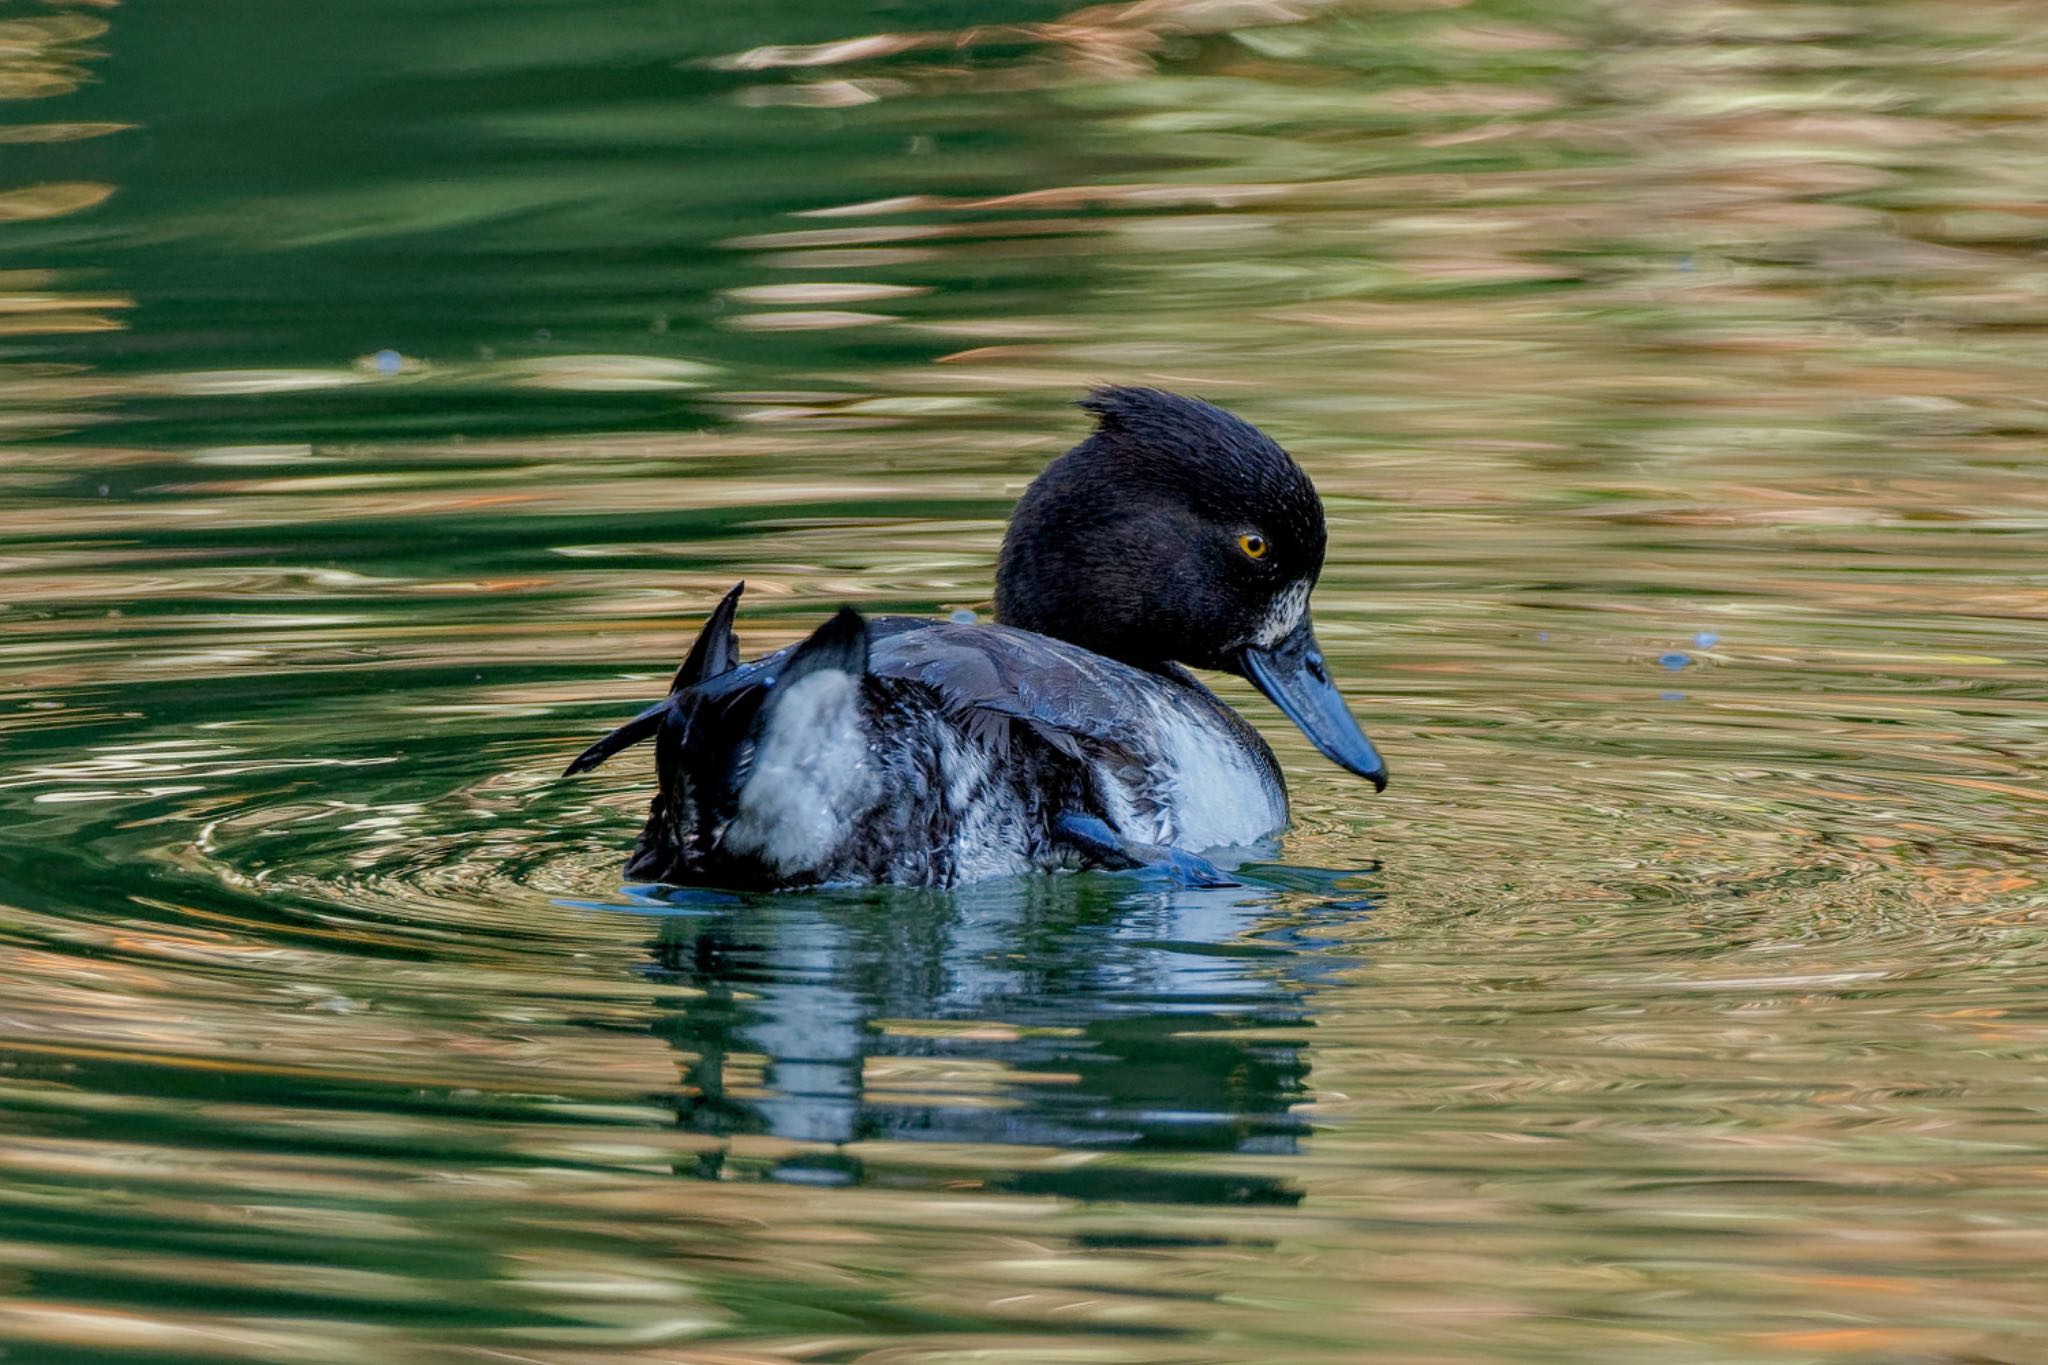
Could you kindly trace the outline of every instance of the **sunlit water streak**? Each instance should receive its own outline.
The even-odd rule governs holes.
[[[379,1],[293,15],[79,4],[0,14],[0,241],[0,1200],[0,1352],[38,1361],[2032,1361],[2048,1250],[2044,622],[2040,34],[2025,7],[1195,4],[719,8]],[[1067,400],[1105,378],[1187,387],[1231,404],[1296,450],[1328,498],[1333,544],[1316,611],[1333,666],[1395,768],[1384,797],[1334,772],[1243,686],[1224,689],[1275,739],[1295,789],[1296,827],[1225,892],[1098,876],[996,883],[953,894],[688,895],[619,883],[650,775],[641,757],[562,784],[565,758],[658,692],[702,610],[744,576],[750,651],[796,640],[832,605],[985,613],[1007,505],[1080,425]]]

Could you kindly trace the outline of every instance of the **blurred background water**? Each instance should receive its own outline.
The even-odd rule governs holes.
[[[1631,0],[1139,0],[1070,12],[1043,0],[793,0],[709,7],[668,0],[357,0],[347,6],[0,1],[0,1358],[25,1362],[1475,1362],[2024,1362],[2048,1359],[2047,485],[2041,477],[2048,311],[2048,5]],[[745,576],[749,650],[790,642],[832,606],[983,611],[1007,505],[1083,425],[1068,400],[1100,381],[1155,382],[1222,401],[1289,444],[1326,493],[1333,534],[1317,615],[1340,678],[1395,769],[1385,797],[1328,767],[1247,688],[1226,689],[1276,742],[1294,785],[1298,825],[1245,889],[1194,893],[1093,875],[916,894],[666,896],[618,877],[650,780],[644,754],[560,784],[565,759],[656,694],[715,594]]]

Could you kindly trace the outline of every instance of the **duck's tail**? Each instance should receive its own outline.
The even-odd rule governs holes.
[[[869,636],[865,619],[849,606],[842,609],[793,650],[716,770],[716,783],[706,785],[706,796],[716,803],[719,852],[737,867],[751,866],[775,886],[822,879],[843,859],[859,821],[877,797],[879,779],[869,755],[869,717],[862,688],[869,667]]]
[[[730,678],[740,661],[732,623],[744,584],[728,592],[709,616],[664,699],[597,741],[570,763],[565,776],[591,770],[625,748],[653,738],[658,786],[626,876],[682,883],[718,875],[728,880],[786,884],[819,876],[873,791],[862,683],[868,670],[868,630],[860,614],[846,607],[795,648]]]
[[[594,769],[615,754],[654,735],[673,708],[678,694],[729,671],[739,663],[738,643],[732,624],[745,584],[743,580],[734,585],[712,611],[670,685],[669,696],[595,742],[570,762],[563,775],[571,776]]]

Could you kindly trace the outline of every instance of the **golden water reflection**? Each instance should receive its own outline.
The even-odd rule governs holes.
[[[0,185],[0,425],[0,939],[0,1351],[39,1361],[2030,1361],[2044,1327],[2044,667],[2039,68],[2048,51],[2028,7],[1141,3],[1072,13],[655,13],[659,6],[378,9],[374,22],[274,16],[299,65],[273,84],[231,16],[78,5],[0,16],[1,139],[30,169]],[[643,757],[564,785],[566,757],[660,691],[701,611],[743,577],[749,650],[792,642],[840,600],[880,611],[988,611],[1003,516],[1026,480],[1081,429],[1068,400],[1103,379],[1194,388],[1261,422],[1301,457],[1327,497],[1333,542],[1316,609],[1333,668],[1395,767],[1383,797],[1334,774],[1245,687],[1225,690],[1275,740],[1295,791],[1297,826],[1234,893],[1075,877],[942,896],[668,897],[616,874],[649,785]]]

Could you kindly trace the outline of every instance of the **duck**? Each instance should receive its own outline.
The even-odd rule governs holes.
[[[587,772],[628,747],[652,739],[657,787],[624,876],[674,886],[770,891],[839,884],[953,887],[1001,876],[1081,870],[1154,870],[1186,886],[1235,885],[1204,853],[1255,843],[1284,829],[1290,817],[1285,777],[1267,741],[1190,670],[1211,670],[1248,679],[1332,762],[1384,791],[1388,769],[1333,682],[1309,612],[1328,537],[1323,505],[1309,477],[1285,450],[1255,426],[1205,401],[1152,387],[1098,388],[1079,401],[1094,429],[1037,475],[1014,508],[997,561],[994,622],[865,615],[847,605],[799,643],[743,663],[734,627],[743,581],[711,611],[662,699],[582,751],[564,776]]]

